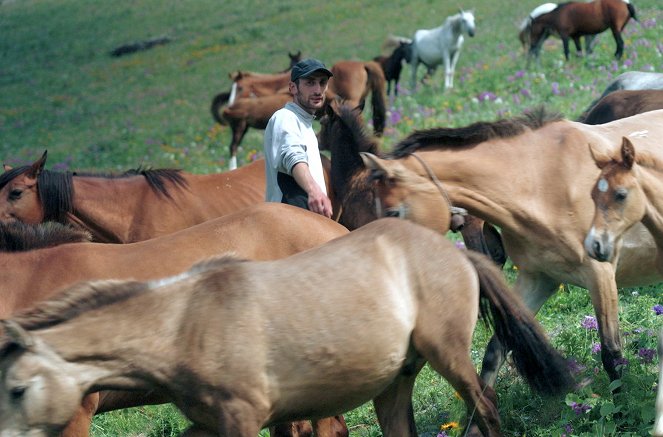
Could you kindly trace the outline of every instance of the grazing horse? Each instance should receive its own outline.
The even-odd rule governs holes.
[[[44,168],[47,156],[46,151],[42,157],[30,165],[11,169],[0,175],[0,221],[19,220],[28,223],[37,223],[51,220],[74,225],[88,230],[98,242],[125,243],[139,241],[170,233],[238,210],[264,201],[264,160],[259,160],[234,171],[205,175],[192,174],[170,169],[144,170],[139,174],[107,175],[85,175],[68,172],[55,172]]]
[[[392,52],[387,55],[376,56],[373,60],[379,64],[380,64],[384,74],[387,86],[386,96],[392,95],[391,94],[392,81],[393,83],[394,96],[398,96],[398,83],[400,79],[403,63],[403,61],[408,62],[411,57],[411,47],[412,41],[409,39],[403,39],[397,42],[398,44]]]
[[[229,147],[230,155],[229,170],[237,169],[237,154],[238,148],[249,127],[264,130],[273,114],[278,110],[284,107],[287,102],[292,101],[292,95],[288,92],[278,92],[280,93],[256,97],[242,97],[235,99],[234,103],[228,106],[223,107],[217,121],[224,125],[229,125],[231,128],[231,141]]]
[[[507,286],[500,271],[483,255],[457,249],[444,236],[408,221],[383,219],[315,248],[281,260],[256,262],[225,256],[196,265],[186,273],[149,282],[125,281],[98,281],[79,284],[52,299],[2,322],[3,331],[0,341],[0,427],[9,435],[52,435],[65,424],[86,392],[106,389],[141,390],[153,388],[168,395],[193,423],[186,435],[254,437],[262,427],[289,420],[339,414],[372,399],[384,437],[417,436],[411,400],[416,376],[427,361],[462,397],[484,436],[501,436],[495,392],[480,380],[470,357],[472,336],[480,311],[500,339],[512,349],[515,366],[533,388],[544,393],[561,393],[568,389],[572,380],[563,357],[551,347],[534,317]],[[105,335],[112,328],[114,336]]]
[[[373,61],[338,61],[331,68],[333,75],[329,80],[327,99],[331,101],[338,97],[350,106],[363,108],[368,95],[371,94],[371,103],[373,128],[376,135],[381,136],[384,130],[386,119],[386,82],[384,74],[380,65]]]
[[[455,68],[464,40],[463,33],[467,33],[471,38],[475,34],[475,19],[473,11],[461,11],[457,14],[447,17],[442,25],[433,29],[421,29],[416,31],[413,38],[410,63],[411,67],[411,87],[414,92],[416,88],[417,67],[419,63],[423,63],[428,69],[428,73],[432,74],[440,63],[444,63],[445,71],[445,89],[452,88]]]
[[[635,9],[629,0],[595,0],[591,2],[578,2],[574,1],[563,3],[550,12],[541,15],[532,20],[530,27],[530,43],[528,61],[533,57],[538,58],[540,50],[546,38],[552,34],[559,35],[563,43],[565,59],[569,60],[569,39],[573,40],[578,53],[580,54],[580,37],[599,34],[609,28],[612,32],[616,45],[615,58],[621,59],[623,52],[624,44],[621,32],[631,17],[637,21]],[[591,43],[586,41],[586,50],[591,54]]]
[[[489,122],[479,122],[461,128],[440,128],[417,131],[398,143],[393,151],[379,163],[386,168],[400,166],[421,178],[426,178],[434,184],[429,172],[421,165],[421,159],[445,189],[452,204],[467,209],[469,213],[499,227],[506,252],[518,268],[515,290],[535,312],[566,282],[589,290],[598,322],[603,366],[611,380],[619,379],[621,373],[615,367],[622,355],[622,346],[619,334],[617,284],[621,287],[658,283],[663,277],[655,265],[656,248],[651,235],[643,225],[636,225],[628,231],[618,261],[612,264],[601,263],[587,256],[583,242],[592,220],[593,207],[589,194],[599,172],[587,148],[587,144],[610,147],[626,135],[640,135],[639,143],[651,147],[660,147],[659,139],[663,137],[663,110],[652,111],[601,125],[584,125],[539,110],[527,113],[520,117]],[[504,352],[498,342],[493,339],[488,347],[482,368],[482,375],[489,384],[494,384],[497,372],[504,360]],[[400,189],[400,185],[393,185],[394,192]],[[443,196],[439,196],[437,202],[444,202]]]
[[[7,318],[18,310],[27,308],[42,300],[56,295],[59,291],[80,281],[95,279],[126,279],[149,280],[183,272],[196,262],[224,252],[231,252],[246,258],[261,260],[281,258],[315,246],[347,233],[344,227],[319,215],[284,204],[263,202],[234,213],[164,236],[137,243],[114,245],[98,243],[66,244],[46,249],[7,253],[6,249],[15,247],[16,243],[7,243],[0,247],[0,318]],[[98,401],[95,395],[86,400],[84,407],[66,430],[64,436],[79,436],[88,435],[91,417],[95,413],[145,404],[167,402],[168,398],[159,393],[102,392]],[[8,224],[0,224],[0,232],[4,237],[2,242],[29,239],[34,240],[35,226],[17,222]],[[80,232],[51,225],[35,227],[42,234],[52,235],[50,242],[60,234],[64,238],[83,238]],[[319,431],[344,422],[342,417],[318,420],[314,426],[320,436],[333,437],[338,435]],[[272,435],[291,435],[280,432]],[[299,426],[311,427],[304,423]]]
[[[646,72],[638,71],[629,71],[621,74],[607,86],[601,96],[592,102],[589,106],[583,113],[580,118],[584,118],[589,111],[595,106],[597,102],[612,92],[620,90],[645,90],[650,89],[663,90],[663,73]]]
[[[612,92],[601,99],[598,103],[579,118],[578,121],[587,124],[600,124],[641,113],[658,109],[663,109],[663,90],[651,90],[621,90]]]

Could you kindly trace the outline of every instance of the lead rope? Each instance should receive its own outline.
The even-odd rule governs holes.
[[[422,158],[415,153],[411,153],[411,156],[417,159],[425,170],[431,180],[438,189],[447,203],[451,216],[451,230],[455,232],[459,230],[464,224],[464,220],[463,216],[467,215],[468,213],[466,209],[459,207],[453,206],[449,197],[440,180],[436,176],[432,170]]]

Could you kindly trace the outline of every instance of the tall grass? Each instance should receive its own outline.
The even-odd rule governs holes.
[[[574,120],[617,74],[629,70],[663,71],[663,13],[658,0],[633,0],[641,23],[629,22],[625,32],[625,57],[620,61],[613,60],[614,42],[608,31],[600,36],[593,56],[564,62],[560,40],[551,39],[544,47],[540,65],[526,72],[523,53],[516,38],[518,24],[540,0],[486,0],[460,3],[418,0],[306,2],[300,1],[156,0],[116,1],[90,0],[0,0],[0,152],[4,163],[16,165],[32,161],[48,148],[50,168],[78,170],[123,170],[141,165],[184,168],[188,171],[204,173],[226,170],[230,130],[215,124],[208,109],[214,95],[229,88],[228,72],[240,69],[267,72],[285,69],[289,50],[320,58],[329,65],[341,59],[367,60],[379,54],[382,41],[390,34],[410,36],[415,29],[436,27],[460,6],[476,9],[477,35],[467,39],[458,65],[455,89],[444,92],[441,71],[426,85],[410,89],[408,68],[404,68],[399,99],[391,99],[383,147],[387,149],[411,130],[436,126],[456,126],[520,114],[524,109],[543,104]],[[597,335],[590,318],[593,312],[586,290],[567,286],[545,305],[538,317],[549,332],[554,344],[575,360],[578,376],[586,384],[563,399],[544,399],[532,394],[509,366],[502,371],[496,387],[505,435],[550,436],[647,435],[653,417],[655,362],[650,356],[656,342],[653,334],[663,323],[657,313],[661,300],[659,287],[622,290],[620,297],[620,318],[627,362],[622,391],[613,397],[596,349]],[[445,382],[426,367],[418,379],[414,402],[419,432],[427,436],[460,435],[455,423],[463,418],[464,406]],[[93,436],[171,436],[188,424],[171,406],[152,406],[105,414],[95,418]],[[370,404],[347,413],[352,436],[380,436]],[[119,45],[163,35],[173,38],[172,43],[114,59],[108,53]],[[240,148],[239,161],[244,164],[261,154],[262,131],[250,131]],[[478,328],[472,357],[478,366],[490,333]],[[513,278],[517,272],[510,266],[504,271]]]

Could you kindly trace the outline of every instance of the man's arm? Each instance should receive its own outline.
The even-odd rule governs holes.
[[[332,214],[332,208],[330,200],[321,189],[311,175],[308,164],[305,162],[298,162],[292,167],[291,174],[300,187],[305,190],[308,196],[308,208],[312,211],[330,218]]]

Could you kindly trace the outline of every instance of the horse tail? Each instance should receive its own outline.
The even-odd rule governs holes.
[[[536,391],[546,394],[558,394],[566,392],[572,385],[573,380],[565,360],[550,344],[533,314],[507,285],[500,270],[485,255],[467,250],[466,254],[474,266],[479,277],[480,287],[481,314],[486,322],[491,324],[498,339],[507,349],[512,351],[512,358],[518,371]]]
[[[629,2],[630,3],[626,3],[627,8],[630,16],[631,17],[637,22],[639,22],[638,18],[636,17],[636,13],[634,5]]]
[[[376,61],[369,61],[364,63],[364,66],[368,76],[368,86],[371,91],[371,100],[374,131],[377,136],[381,136],[384,131],[386,119],[386,81],[384,73],[381,66]]]
[[[229,99],[230,93],[228,92],[223,92],[218,94],[213,98],[211,106],[211,114],[215,121],[222,125],[227,125],[227,121],[221,117],[221,107],[227,103]]]

